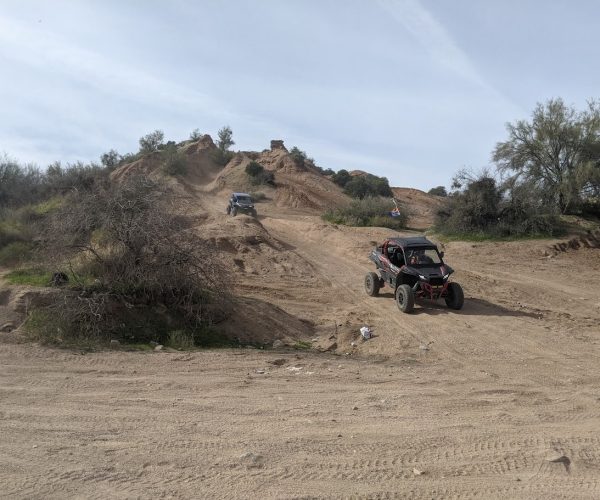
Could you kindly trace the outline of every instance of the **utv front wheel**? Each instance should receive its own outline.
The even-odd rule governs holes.
[[[229,204],[226,209],[226,214],[229,215],[230,215],[231,210],[231,206]]]
[[[447,295],[445,298],[446,305],[450,308],[455,310],[459,310],[463,307],[464,301],[464,296],[462,288],[458,283],[452,282],[448,284]]]
[[[414,308],[414,294],[412,290],[409,285],[404,284],[397,287],[395,295],[397,305],[400,310],[405,313],[410,313]]]
[[[233,206],[231,210],[231,214],[234,218],[237,214],[237,207]]]
[[[365,289],[366,293],[370,296],[376,296],[379,294],[380,284],[380,279],[378,275],[373,272],[369,272],[365,277]]]
[[[255,218],[257,217],[257,211],[255,209],[251,209],[249,212],[249,215]]]

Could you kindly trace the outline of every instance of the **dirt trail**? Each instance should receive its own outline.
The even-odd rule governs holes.
[[[313,215],[266,202],[258,205],[259,219],[224,216],[226,194],[215,188],[215,175],[186,186],[198,219],[197,230],[221,246],[224,258],[238,273],[237,291],[253,300],[279,308],[298,327],[309,324],[321,343],[337,332],[338,355],[289,350],[263,351],[249,349],[179,353],[141,353],[111,352],[84,354],[8,342],[0,343],[0,496],[11,498],[521,498],[600,498],[600,369],[597,361],[600,342],[599,249],[589,247],[552,255],[553,241],[506,243],[446,243],[445,253],[466,293],[465,309],[451,312],[442,304],[420,303],[412,316],[399,313],[388,288],[376,299],[365,295],[362,276],[372,268],[366,256],[372,244],[390,234],[386,229],[335,227]],[[367,342],[358,342],[358,327],[368,323],[377,335]]]

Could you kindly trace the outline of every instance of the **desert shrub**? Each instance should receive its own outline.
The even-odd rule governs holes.
[[[13,207],[32,202],[38,200],[46,191],[44,175],[36,168],[32,165],[22,165],[6,156],[0,157],[0,208],[5,207]]]
[[[344,169],[342,169],[338,171],[338,172],[334,174],[332,178],[333,182],[340,186],[341,187],[345,187],[348,182],[352,179],[352,177],[348,171]]]
[[[245,171],[249,177],[252,184],[257,185],[265,184],[266,185],[274,185],[274,173],[265,169],[262,165],[255,161],[252,161],[246,166]]]
[[[400,229],[405,228],[408,220],[408,215],[405,211],[401,211],[400,215],[395,217],[389,216],[392,209],[390,200],[379,197],[365,197],[367,198],[353,200],[346,206],[327,211],[322,217],[326,220],[338,224],[363,227],[369,226],[386,227],[393,229]]]
[[[433,188],[428,191],[428,194],[438,196],[446,197],[448,194],[446,189],[445,186],[438,186]]]
[[[101,155],[100,160],[102,165],[106,168],[112,171],[119,165],[122,159],[121,155],[115,150],[111,148],[111,150]]]
[[[167,345],[175,349],[190,349],[194,347],[194,337],[193,332],[185,330],[174,330],[170,332],[169,331]]]
[[[133,178],[119,185],[98,189],[82,195],[73,194],[66,205],[54,216],[48,232],[49,260],[53,255],[63,255],[68,252],[71,263],[87,262],[85,268],[80,266],[77,272],[93,276],[94,281],[78,280],[77,301],[72,301],[60,313],[92,338],[106,339],[116,336],[129,341],[156,340],[166,342],[169,331],[179,329],[192,330],[223,317],[227,309],[226,274],[207,241],[200,240],[192,231],[185,230],[183,219],[170,211],[176,196],[165,187],[147,179]]]
[[[298,166],[303,167],[308,158],[306,153],[298,148],[299,147],[293,146],[289,152],[289,154],[292,159]]]
[[[140,145],[139,153],[146,154],[154,152],[159,150],[163,145],[164,138],[164,134],[162,130],[155,130],[139,139],[139,147]]]
[[[496,237],[550,236],[560,233],[561,229],[558,217],[554,208],[546,204],[543,193],[539,193],[535,185],[530,183],[520,184],[514,181],[500,185],[487,171],[475,176],[461,171],[453,183],[459,189],[449,196],[445,207],[437,213],[435,226],[437,231],[443,234],[463,236]]]
[[[161,152],[161,155],[163,163],[163,171],[167,174],[173,176],[184,175],[187,171],[187,159],[185,155],[178,150],[177,146],[174,144],[167,144]]]
[[[31,259],[33,246],[30,242],[14,241],[0,248],[0,266],[11,267],[27,261]]]
[[[370,174],[354,176],[344,185],[344,192],[352,197],[361,199],[367,197],[383,196],[384,197],[393,197],[393,194],[389,185],[388,179],[384,177],[380,177]]]
[[[190,134],[189,139],[192,141],[198,141],[203,135],[198,128],[195,128]]]

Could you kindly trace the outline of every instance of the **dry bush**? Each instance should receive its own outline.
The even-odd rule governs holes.
[[[60,316],[68,316],[65,322],[74,324],[77,332],[87,332],[85,336],[104,338],[117,336],[131,341],[148,340],[164,340],[169,331],[179,328],[190,329],[201,328],[223,317],[228,307],[224,272],[210,245],[184,226],[184,219],[177,212],[184,202],[165,187],[147,179],[135,178],[120,185],[99,188],[90,193],[74,193],[69,201],[53,219],[48,236],[49,259],[59,260],[66,253],[75,278],[78,294],[76,299],[69,299],[67,306],[61,309]]]

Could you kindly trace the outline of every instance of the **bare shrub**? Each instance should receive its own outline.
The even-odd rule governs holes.
[[[178,328],[191,329],[200,328],[217,320],[225,314],[227,299],[223,285],[225,273],[212,253],[212,248],[192,231],[185,229],[182,217],[176,213],[175,206],[184,203],[165,187],[147,179],[133,178],[122,184],[108,188],[102,187],[86,195],[73,194],[68,204],[54,217],[48,237],[54,255],[69,253],[69,264],[73,269],[79,293],[76,301],[70,301],[63,311],[78,328],[89,336],[103,338],[118,336],[133,341],[157,339],[165,342],[167,333]],[[96,279],[89,285],[89,280],[77,279],[78,275],[91,275]]]

